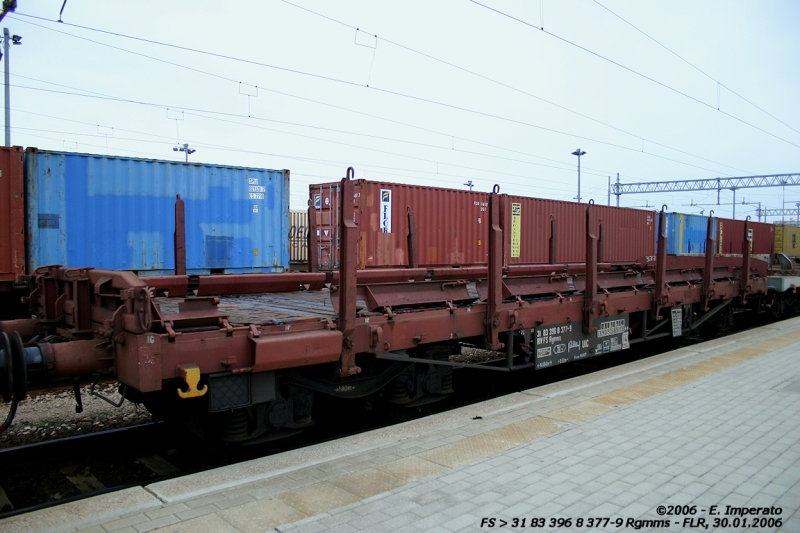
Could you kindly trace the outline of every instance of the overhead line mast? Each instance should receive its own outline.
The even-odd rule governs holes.
[[[739,177],[685,180],[660,181],[622,184],[618,181],[610,185],[610,193],[617,195],[617,205],[619,205],[619,197],[624,194],[635,194],[669,192],[680,192],[710,190],[716,190],[718,195],[718,202],[721,190],[731,190],[734,194],[734,219],[735,217],[735,190],[743,188],[754,188],[781,187],[795,185],[800,185],[800,173],[786,174],[762,175]]]

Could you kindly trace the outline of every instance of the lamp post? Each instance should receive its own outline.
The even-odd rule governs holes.
[[[578,187],[577,202],[579,203],[581,202],[580,185],[580,160],[581,156],[585,155],[587,153],[579,148],[571,154],[574,155],[578,157]]]
[[[185,161],[188,162],[188,155],[192,154],[196,152],[196,150],[194,149],[189,148],[189,147],[188,143],[185,143],[185,144],[173,147],[173,151],[176,151],[185,152]]]
[[[472,191],[474,184],[473,185],[472,180],[467,181],[469,182],[463,184],[464,186],[468,186],[470,189],[470,191]]]
[[[3,50],[5,73],[4,72],[5,92],[5,146],[11,146],[10,123],[10,91],[9,78],[10,74],[9,69],[9,41],[15,45],[20,45],[22,37],[17,35],[10,35],[8,28],[4,28],[3,33]]]

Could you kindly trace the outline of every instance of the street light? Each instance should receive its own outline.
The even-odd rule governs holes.
[[[4,28],[3,33],[3,51],[5,71],[4,77],[5,85],[5,146],[11,146],[10,123],[10,110],[9,59],[9,41],[15,45],[21,45],[21,36],[16,35],[10,36],[8,28]]]
[[[585,155],[587,153],[579,148],[571,154],[574,155],[578,157],[578,187],[577,202],[579,203],[581,202],[580,185],[580,160],[581,156]]]
[[[196,151],[195,149],[191,149],[187,143],[185,143],[185,144],[173,147],[173,151],[176,151],[185,152],[185,161],[188,162],[188,155],[195,153]]]

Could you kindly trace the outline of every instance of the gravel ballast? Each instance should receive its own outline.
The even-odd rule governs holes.
[[[91,385],[83,385],[81,389],[83,413],[75,413],[75,400],[72,388],[61,388],[49,390],[29,392],[28,397],[19,404],[16,415],[10,428],[0,435],[0,449],[28,445],[39,442],[151,422],[153,417],[143,406],[126,401],[118,408],[97,397],[90,395]],[[107,382],[96,387],[95,391],[115,402],[119,402],[120,396],[117,391],[119,384],[115,382]],[[6,418],[11,404],[0,404],[0,424]]]

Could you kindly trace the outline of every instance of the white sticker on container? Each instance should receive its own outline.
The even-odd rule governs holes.
[[[391,233],[392,215],[391,195],[392,191],[385,189],[381,189],[380,194],[380,224],[381,232],[386,233]]]
[[[253,204],[253,211],[254,213],[258,213],[258,204]]]
[[[266,192],[266,187],[264,186],[249,186],[249,192]]]
[[[265,197],[265,194],[263,193],[249,193],[249,199],[253,200],[257,200],[261,199],[262,201]]]

